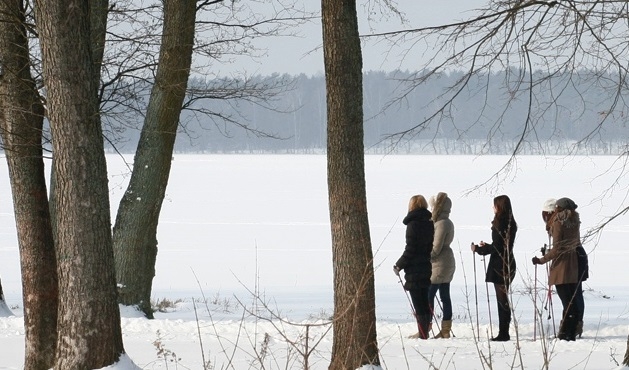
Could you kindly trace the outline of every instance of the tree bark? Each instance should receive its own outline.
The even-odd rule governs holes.
[[[56,226],[54,231],[59,275],[59,311],[55,369],[93,369],[105,367],[115,363],[124,352],[117,301],[112,242],[107,173],[97,97],[98,83],[94,78],[96,65],[91,44],[90,2],[76,0],[38,0],[35,7],[42,54],[44,80],[47,91],[47,104],[53,140],[53,166],[56,171],[55,178]]]
[[[157,254],[157,227],[162,204],[170,173],[173,149],[183,102],[185,95],[192,58],[195,28],[196,4],[195,0],[164,0],[164,25],[158,67],[141,135],[134,159],[134,166],[129,185],[120,203],[114,228],[114,245],[117,280],[119,288],[119,302],[126,305],[136,305],[151,319],[153,316],[150,304],[150,298]]]
[[[328,144],[327,149],[329,203],[333,254],[334,290],[334,336],[330,369],[355,369],[367,364],[379,364],[376,329],[373,261],[367,211],[364,169],[362,61],[356,11],[356,2],[352,0],[322,0],[323,45],[327,95]]]
[[[8,0],[0,2],[0,59],[2,63],[2,74],[0,78],[0,126],[8,167],[13,199],[21,266],[25,335],[25,353],[24,370],[46,370],[53,366],[56,340],[58,296],[56,261],[45,177],[42,147],[43,106],[30,71],[29,51],[25,27],[24,5],[22,0]]]

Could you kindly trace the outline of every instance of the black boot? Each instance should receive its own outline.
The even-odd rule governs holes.
[[[422,339],[428,339],[430,335],[429,333],[431,320],[431,315],[419,315],[418,319],[419,331],[419,338]]]
[[[569,315],[561,322],[559,335],[558,333],[557,338],[561,340],[572,341],[576,340],[576,333],[578,321],[574,315]]]
[[[498,342],[508,341],[510,340],[510,336],[508,332],[504,333],[505,332],[499,332],[498,336],[491,338],[491,341],[500,341]]]
[[[495,341],[510,341],[509,329],[511,320],[511,314],[510,305],[508,297],[508,285],[503,285],[495,284],[496,296],[497,301],[498,305],[499,331],[498,335],[490,340]]]
[[[509,341],[510,339],[509,331],[510,321],[510,311],[505,311],[501,310],[499,313],[499,334],[495,337],[490,340],[493,341]]]

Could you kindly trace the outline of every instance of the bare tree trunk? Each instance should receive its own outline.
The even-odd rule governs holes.
[[[37,0],[35,9],[42,51],[44,81],[47,91],[47,104],[53,138],[53,166],[56,171],[55,181],[56,219],[55,237],[59,276],[59,299],[58,336],[54,369],[94,369],[108,366],[116,362],[124,352],[117,301],[112,242],[107,173],[97,97],[98,83],[94,78],[94,69],[99,63],[93,59],[90,2],[75,0]]]
[[[109,4],[108,0],[90,0],[89,4],[90,34],[91,50],[93,67],[92,72],[92,81],[100,84],[101,72],[101,66],[105,48],[107,25],[107,20]]]
[[[134,169],[127,189],[120,203],[114,229],[114,246],[120,303],[128,305],[137,305],[149,319],[153,317],[150,304],[150,297],[157,253],[157,227],[162,204],[170,173],[172,156],[183,100],[185,96],[192,56],[195,28],[196,0],[164,0],[164,26],[158,68],[134,162]]]
[[[25,335],[25,355],[24,368],[30,370],[44,370],[53,367],[57,326],[58,284],[54,244],[48,202],[42,148],[43,107],[30,72],[29,48],[24,23],[25,17],[23,0],[7,0],[0,2],[0,58],[3,70],[0,79],[0,99],[1,107],[0,130],[4,144],[12,191],[21,265]]]
[[[355,369],[367,364],[379,364],[376,331],[373,260],[367,212],[364,170],[362,70],[362,61],[355,0],[322,0],[323,41],[327,96],[328,143],[327,147],[328,167],[328,184],[333,256],[334,286],[334,336],[330,369]]]

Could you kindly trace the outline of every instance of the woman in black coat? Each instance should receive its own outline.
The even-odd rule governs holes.
[[[485,281],[490,282],[494,284],[497,302],[499,319],[499,335],[491,339],[493,341],[506,341],[510,340],[509,329],[511,318],[511,313],[508,294],[509,287],[515,277],[516,269],[516,264],[513,252],[513,247],[517,229],[517,224],[513,215],[511,204],[509,197],[505,195],[501,195],[494,198],[494,211],[495,215],[493,220],[491,229],[492,233],[492,243],[490,244],[481,241],[478,246],[472,243],[472,251],[482,255],[490,254],[490,259],[487,268]]]
[[[434,228],[431,218],[432,214],[427,210],[428,205],[426,199],[421,195],[416,195],[410,198],[408,213],[403,222],[406,226],[406,245],[403,253],[394,266],[394,271],[399,277],[399,271],[404,269],[405,275],[404,287],[410,294],[419,328],[419,338],[428,339],[428,332],[432,314],[428,299],[428,293],[431,282],[432,266],[430,258],[433,244]]]

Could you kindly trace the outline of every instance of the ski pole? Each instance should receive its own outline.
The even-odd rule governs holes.
[[[440,332],[441,331],[437,318],[435,314],[434,305],[434,296],[432,302],[431,301],[430,296],[430,292],[429,290],[428,302],[431,315],[431,321],[429,325],[429,331],[431,331],[434,338],[436,336],[435,333],[433,326],[433,320],[437,327],[437,331]]]
[[[475,307],[476,311],[477,333],[477,340],[480,340],[479,322],[478,303],[477,281],[476,263],[476,259],[473,251],[472,250],[473,260],[474,282]],[[472,245],[474,245],[473,242]]]
[[[537,269],[537,265],[535,265],[534,280],[534,341],[536,341],[537,320]]]
[[[441,332],[441,329],[436,316],[434,312],[434,309],[431,309],[432,319],[433,319],[438,332]],[[435,334],[434,328],[432,328],[432,324],[431,323],[430,328],[432,332],[433,337],[437,336]]]
[[[552,287],[549,282],[550,274],[549,266],[547,263],[546,266],[547,280],[548,288],[547,303],[546,308],[549,312],[548,313],[547,321],[552,319],[554,337],[557,335],[555,322],[554,319],[554,309],[552,299]],[[544,256],[551,247],[551,236],[549,233],[548,238],[548,245],[544,244],[544,250],[541,252]]]
[[[552,287],[549,283],[548,288],[548,295],[547,299],[550,307],[548,317],[547,319],[550,320],[552,319],[554,335],[556,336],[556,327],[554,319],[554,311],[552,297]],[[548,273],[548,269],[547,267],[547,271]]]
[[[490,330],[490,335],[493,339],[493,337],[492,318],[490,306],[488,283],[489,282],[485,281],[486,288],[486,292],[488,307],[489,324]],[[486,271],[487,271],[486,260],[484,255],[483,258],[483,262],[485,270]]]
[[[418,328],[419,334],[423,333],[423,331],[419,323],[418,317],[411,299],[408,292],[404,288],[404,284],[400,276],[398,275],[399,282],[401,285],[404,291],[411,308],[411,311],[416,321]]]
[[[407,291],[404,288],[404,284],[400,276],[398,276],[399,282],[401,285],[409,303],[413,316],[416,317],[417,315],[409,295]]]

